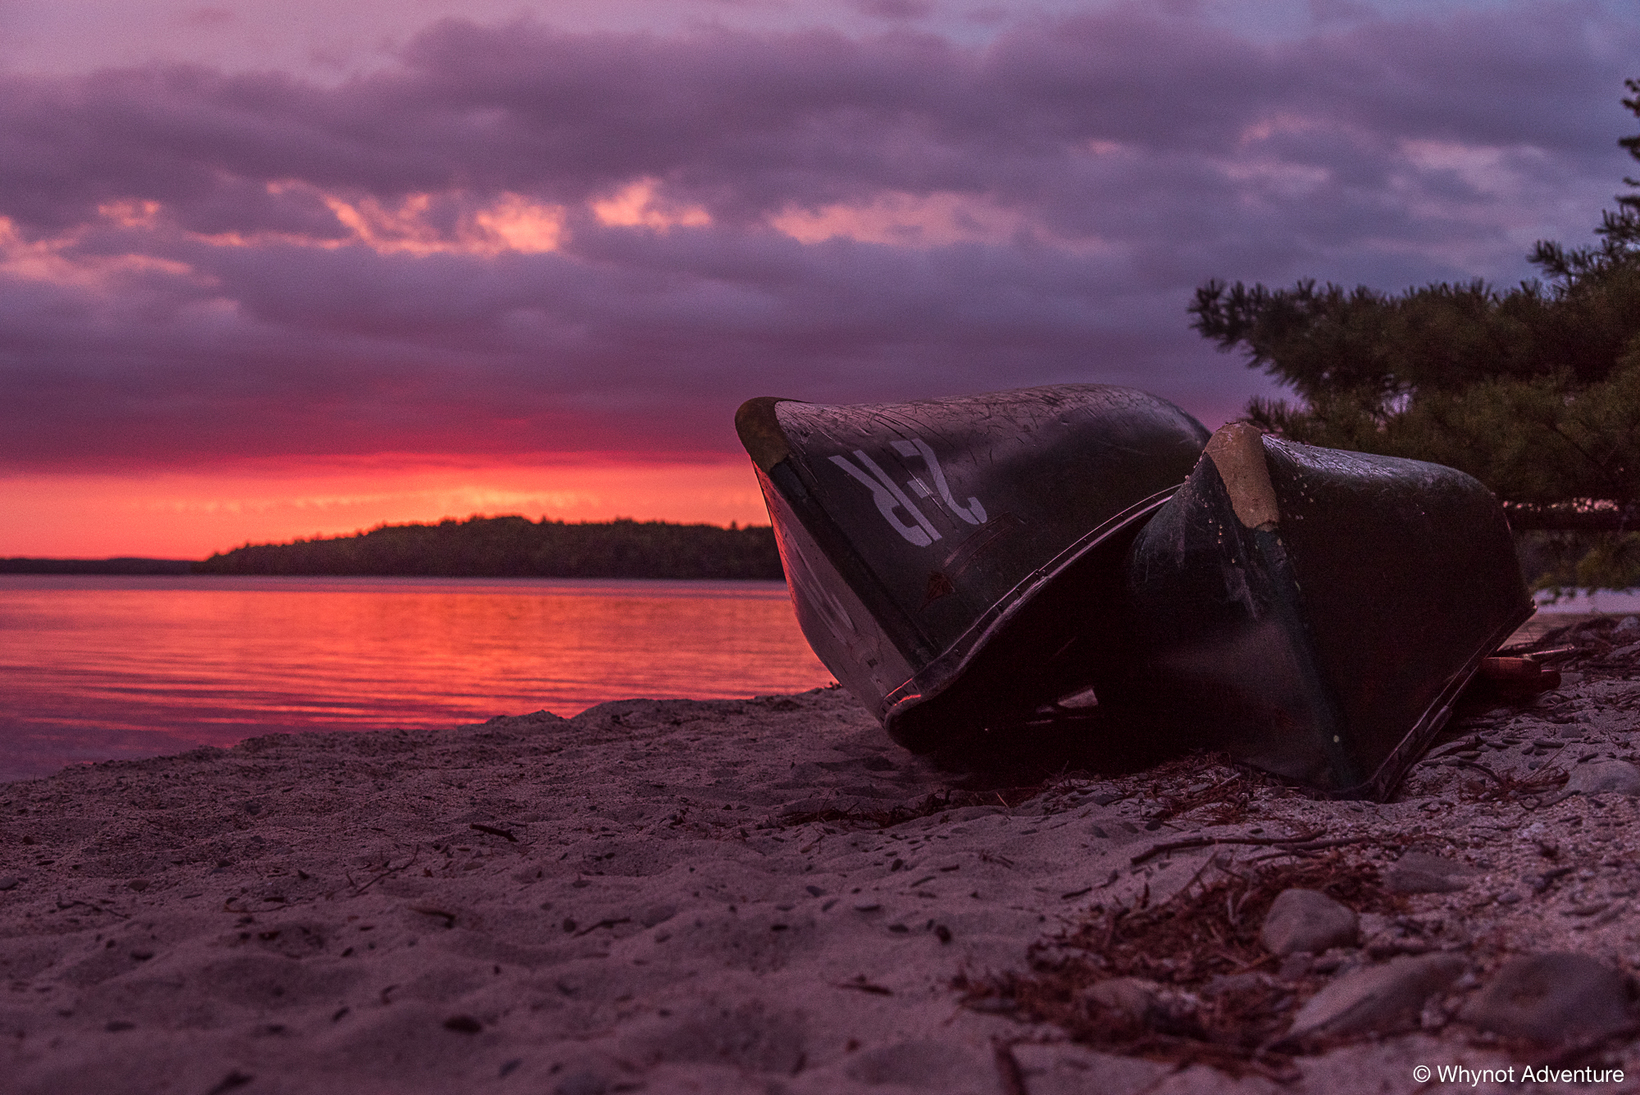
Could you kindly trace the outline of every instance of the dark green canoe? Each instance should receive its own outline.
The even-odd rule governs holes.
[[[770,398],[750,400],[737,413],[737,429],[757,468],[800,624],[821,661],[879,718],[897,741],[920,752],[960,743],[989,728],[1086,715],[1107,669],[1134,647],[1120,624],[1126,556],[1135,529],[1185,480],[1207,440],[1207,430],[1174,405],[1136,390],[1098,385],[1066,385],[897,404],[830,406]]]
[[[1245,762],[1339,796],[1386,798],[1449,717],[1453,702],[1481,664],[1533,611],[1501,506],[1481,483],[1454,469],[1416,461],[1311,447],[1263,436],[1247,425],[1231,425],[1215,433],[1195,471],[1136,537],[1128,567],[1135,625],[1146,644],[1142,672],[1124,684],[1126,707],[1156,737],[1226,750]]]

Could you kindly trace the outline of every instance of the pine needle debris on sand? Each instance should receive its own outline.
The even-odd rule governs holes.
[[[1213,880],[1199,880],[1164,903],[1092,908],[1081,922],[1030,949],[1030,971],[983,978],[958,977],[955,984],[968,1006],[1052,1024],[1074,1041],[1104,1051],[1183,1064],[1205,1063],[1237,1075],[1253,1072],[1279,1079],[1291,1077],[1291,1048],[1272,1049],[1300,1005],[1326,978],[1310,976],[1282,977],[1270,967],[1277,961],[1258,941],[1259,927],[1277,895],[1288,888],[1316,889],[1360,911],[1399,912],[1405,901],[1382,890],[1377,867],[1336,853],[1247,873],[1213,860]]]

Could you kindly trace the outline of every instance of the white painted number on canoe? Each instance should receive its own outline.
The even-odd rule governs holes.
[[[966,506],[957,502],[936,456],[930,447],[920,438],[895,441],[895,448],[904,457],[919,456],[924,462],[934,482],[939,498],[952,513],[971,525],[984,524],[987,513],[977,497],[970,496]],[[929,497],[928,486],[919,478],[912,478],[911,485],[915,493],[924,498]]]
[[[852,453],[858,465],[840,454],[830,457],[831,462],[870,490],[877,508],[884,518],[904,539],[921,548],[942,538],[941,534],[899,485],[863,450],[857,449]],[[921,476],[912,476],[909,487],[921,499],[936,499],[957,517],[974,526],[986,521],[986,512],[977,497],[970,497],[966,505],[957,502],[936,456],[930,447],[919,438],[895,441],[894,446],[903,458],[921,458],[933,483],[932,489]]]

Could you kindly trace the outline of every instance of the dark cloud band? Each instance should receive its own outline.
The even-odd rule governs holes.
[[[1640,55],[1640,17],[1624,21],[1581,4],[1524,1],[1491,12],[1370,22],[1271,44],[1141,6],[1017,28],[983,49],[905,33],[862,40],[831,34],[574,35],[535,24],[438,23],[415,39],[396,68],[336,86],[175,66],[109,71],[78,78],[0,77],[0,372],[17,399],[0,400],[0,464],[33,469],[200,461],[235,453],[729,450],[731,409],[743,396],[773,392],[839,400],[898,397],[1072,379],[1108,379],[1162,390],[1207,415],[1232,410],[1256,382],[1184,329],[1189,289],[1211,276],[1280,279],[1309,274],[1390,286],[1448,276],[1518,277],[1531,237],[1586,231],[1622,174],[1621,58]]]

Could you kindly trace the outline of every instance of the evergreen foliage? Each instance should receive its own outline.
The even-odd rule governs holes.
[[[772,530],[765,525],[728,529],[712,525],[622,520],[600,523],[535,522],[520,516],[474,517],[461,521],[447,519],[437,524],[384,525],[352,536],[297,541],[286,544],[247,545],[194,564],[194,573],[281,575],[711,579],[781,579],[783,575]]]
[[[1456,467],[1481,479],[1503,502],[1516,529],[1552,530],[1529,543],[1528,566],[1542,571],[1544,584],[1606,586],[1640,583],[1640,536],[1626,530],[1640,528],[1640,193],[1626,193],[1603,216],[1596,246],[1574,249],[1540,240],[1529,257],[1544,277],[1502,292],[1482,282],[1432,284],[1397,294],[1304,281],[1284,290],[1211,281],[1199,289],[1189,309],[1195,330],[1291,387],[1299,401],[1253,399],[1247,419],[1267,431],[1310,444],[1416,458]],[[1640,118],[1640,81],[1630,79],[1623,105]],[[1618,142],[1640,161],[1640,134]]]

